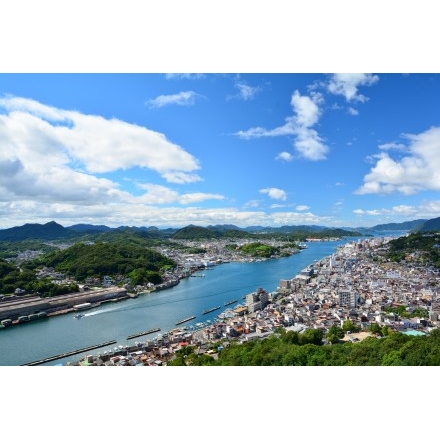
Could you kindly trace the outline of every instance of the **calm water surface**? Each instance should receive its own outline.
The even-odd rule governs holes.
[[[73,314],[68,314],[13,326],[0,330],[0,365],[9,366],[19,365],[113,340],[117,340],[116,344],[90,351],[89,354],[106,351],[117,345],[129,345],[134,342],[154,338],[158,333],[147,335],[127,341],[127,336],[154,328],[160,328],[162,333],[177,327],[176,322],[194,315],[198,318],[181,325],[183,327],[213,319],[225,309],[224,303],[237,298],[239,303],[244,303],[242,297],[261,286],[269,292],[275,291],[281,279],[290,279],[308,265],[333,253],[338,245],[347,241],[342,240],[335,242],[324,242],[308,243],[308,248],[290,257],[251,263],[228,263],[216,266],[209,270],[199,271],[197,275],[204,274],[204,277],[191,277],[183,280],[175,287],[154,293],[140,295],[138,298],[103,305],[85,312],[85,317],[78,320],[73,318]],[[83,357],[85,353],[46,363],[43,365],[56,365],[77,361]],[[202,311],[217,306],[222,308],[203,316]]]

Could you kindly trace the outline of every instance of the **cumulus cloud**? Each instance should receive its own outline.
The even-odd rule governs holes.
[[[285,200],[287,199],[287,195],[285,191],[281,189],[275,188],[266,188],[260,190],[260,193],[267,194],[270,198],[280,200]]]
[[[166,95],[161,95],[153,99],[146,101],[146,105],[147,105],[151,108],[159,108],[170,105],[191,106],[195,104],[196,97],[202,96],[193,91],[183,91],[176,94]]]
[[[164,134],[116,119],[106,119],[100,116],[82,114],[78,112],[59,109],[24,98],[7,97],[0,100],[0,166],[3,171],[0,192],[14,194],[21,192],[21,196],[29,195],[38,188],[41,197],[51,198],[55,201],[69,193],[71,199],[94,195],[98,198],[105,194],[114,196],[117,186],[114,182],[91,175],[98,173],[106,173],[138,167],[155,171],[166,180],[175,183],[186,183],[201,180],[195,171],[200,169],[197,159],[179,146],[169,141]],[[6,173],[14,178],[5,179]],[[70,182],[61,186],[60,182]]]
[[[297,205],[295,209],[298,211],[305,211],[310,209],[310,207],[306,205]]]
[[[318,121],[321,115],[321,109],[319,105],[323,100],[322,95],[318,93],[314,92],[310,95],[302,95],[296,90],[291,97],[291,106],[294,114],[286,119],[285,124],[270,130],[260,127],[251,128],[245,131],[240,131],[235,134],[242,139],[249,139],[261,137],[270,137],[291,135],[295,135],[294,147],[301,157],[310,160],[321,160],[325,159],[328,152],[328,148],[317,132],[312,128]]]
[[[355,116],[359,114],[359,111],[358,110],[351,107],[350,106],[347,110],[347,112],[351,115]]]
[[[406,154],[403,158],[391,158],[392,146],[396,144],[386,144],[380,148],[384,150],[373,157],[375,164],[368,174],[364,178],[364,184],[357,190],[355,194],[383,194],[400,193],[409,195],[426,190],[440,191],[440,157],[438,153],[440,145],[440,127],[433,127],[417,135],[409,134],[403,135],[408,144],[405,150]],[[396,149],[402,154],[401,143]]]
[[[378,75],[359,73],[338,73],[332,75],[327,85],[327,90],[331,93],[337,95],[341,95],[345,98],[347,102],[365,102],[368,98],[358,92],[358,88],[361,86],[370,86],[376,83],[379,79]]]
[[[293,160],[293,156],[290,153],[286,152],[280,152],[276,158],[276,160],[282,160],[288,162],[289,162]]]

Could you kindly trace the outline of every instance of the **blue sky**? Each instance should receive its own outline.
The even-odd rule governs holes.
[[[178,227],[193,224],[204,226],[219,224],[283,226],[305,224],[335,227],[356,227],[440,216],[440,75],[428,73],[416,74],[390,73],[341,74],[273,73],[169,74],[151,73],[55,74],[3,73],[0,77],[0,224],[2,228],[54,220],[65,226],[80,223],[141,226]]]

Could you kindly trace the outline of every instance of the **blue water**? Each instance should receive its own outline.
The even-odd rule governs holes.
[[[135,342],[154,338],[158,333],[147,335],[126,341],[127,336],[154,328],[160,328],[162,333],[177,327],[176,322],[194,315],[198,318],[178,326],[183,327],[213,319],[225,309],[224,302],[237,298],[239,303],[244,303],[242,297],[260,287],[270,292],[275,291],[281,279],[290,279],[308,265],[333,253],[338,245],[347,240],[333,242],[322,242],[308,243],[308,248],[290,257],[251,263],[228,263],[215,266],[210,270],[200,271],[205,277],[192,277],[182,280],[179,285],[165,290],[141,295],[137,298],[106,304],[85,312],[86,316],[79,320],[73,318],[73,314],[69,314],[11,326],[0,331],[0,365],[9,366],[16,366],[116,339],[116,344],[90,351],[89,354],[106,351],[117,345],[129,345]],[[77,355],[46,363],[43,365],[56,365],[77,361],[86,354],[82,353]],[[221,306],[220,310],[204,315],[202,311],[217,306]],[[228,307],[235,307],[237,303]]]

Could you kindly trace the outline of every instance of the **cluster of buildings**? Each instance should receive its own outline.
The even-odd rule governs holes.
[[[310,265],[291,279],[281,280],[276,292],[269,293],[260,288],[246,296],[246,313],[242,309],[233,311],[233,316],[219,321],[197,333],[195,337],[200,341],[210,341],[222,338],[237,338],[244,341],[257,337],[264,337],[281,327],[301,331],[307,328],[321,329],[324,335],[332,325],[341,326],[348,320],[356,327],[365,331],[373,322],[399,332],[415,328],[426,333],[431,329],[440,325],[439,272],[434,268],[420,267],[410,262],[396,264],[383,260],[384,249],[381,245],[386,244],[386,239],[372,239],[341,245],[334,254]],[[410,316],[416,309],[423,311],[422,316],[410,318],[401,317],[394,311],[401,306]]]
[[[385,257],[387,239],[380,238],[348,243],[338,247],[335,253],[305,268],[293,278],[281,280],[275,292],[267,292],[263,287],[245,296],[245,303],[226,310],[210,325],[192,332],[179,328],[160,336],[119,353],[106,354],[108,357],[89,357],[88,365],[165,365],[181,347],[189,344],[195,346],[198,353],[205,353],[215,357],[219,354],[210,348],[213,342],[221,341],[221,347],[227,345],[229,340],[247,341],[266,337],[279,328],[301,332],[308,328],[321,329],[324,335],[332,325],[341,326],[348,320],[362,330],[367,330],[371,324],[376,323],[396,331],[418,330],[426,333],[440,325],[440,272],[432,267],[422,267],[412,262],[410,257],[407,262],[398,264],[387,261]],[[392,311],[402,306],[408,314],[418,309],[424,311],[423,317],[404,318]]]

